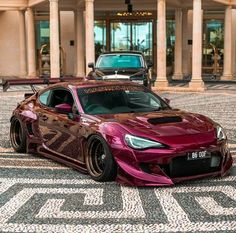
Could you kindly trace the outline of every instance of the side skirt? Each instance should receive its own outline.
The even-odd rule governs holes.
[[[37,150],[39,154],[45,157],[49,158],[58,162],[66,165],[80,171],[82,173],[86,174],[88,173],[87,170],[85,163],[81,162],[77,160],[72,159],[66,156],[62,156],[54,153],[47,149],[41,146],[39,146]]]

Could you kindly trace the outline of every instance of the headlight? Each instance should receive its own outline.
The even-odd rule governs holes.
[[[226,135],[222,127],[221,126],[217,126],[216,129],[217,140],[220,141],[225,140],[226,139]]]
[[[166,146],[162,144],[158,142],[157,142],[147,139],[139,137],[134,136],[132,135],[126,134],[125,136],[125,140],[128,146],[134,149],[140,149],[157,148],[163,148]]]

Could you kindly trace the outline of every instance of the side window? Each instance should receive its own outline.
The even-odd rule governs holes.
[[[51,90],[47,91],[41,94],[39,98],[40,103],[46,106],[48,105],[48,101],[50,94],[51,91],[49,91]]]
[[[72,106],[73,106],[74,102],[72,95],[70,92],[64,89],[54,89],[52,92],[52,94],[50,100],[49,107],[55,108],[56,105],[57,107],[57,105],[66,103]]]

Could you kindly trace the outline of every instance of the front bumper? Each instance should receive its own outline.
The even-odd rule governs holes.
[[[84,79],[89,80],[95,80],[102,81],[100,80],[107,81],[131,81],[138,84],[143,85],[147,87],[148,85],[148,78],[145,76],[135,77],[131,77],[130,79],[129,75],[125,76],[124,74],[120,79],[118,75],[116,78],[116,75],[110,75],[110,76],[108,79],[107,77],[105,78],[97,76],[93,77],[95,76],[89,76]]]
[[[113,151],[118,167],[118,172],[117,181],[122,184],[140,186],[169,186],[179,182],[207,177],[225,176],[229,171],[232,165],[233,161],[232,157],[226,143],[219,145],[211,145],[205,148],[179,151],[171,150],[161,150],[153,149],[142,151],[136,151],[129,148],[125,147],[117,151],[117,149]],[[187,161],[187,153],[193,151],[199,151],[201,150],[206,150],[211,154],[211,158],[193,161]]]

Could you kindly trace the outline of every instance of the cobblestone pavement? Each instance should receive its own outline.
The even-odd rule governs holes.
[[[9,140],[9,120],[12,110],[23,95],[11,93],[0,93],[0,181],[0,232],[79,232],[184,232],[236,232],[236,173],[235,164],[229,176],[222,179],[206,179],[182,183],[170,188],[138,188],[121,186],[114,182],[108,183],[96,183],[87,176],[57,163],[39,156],[14,153],[10,147]],[[171,106],[205,114],[221,124],[226,128],[230,141],[231,152],[236,158],[236,94],[214,94],[210,93],[204,94],[171,94],[165,93],[161,96],[171,99]]]
[[[208,90],[217,91],[215,90],[222,91],[220,90],[229,91],[236,91],[236,82],[231,82],[231,83],[227,81],[223,81],[217,82],[219,81],[214,82],[210,81],[211,82],[207,81],[209,82],[205,82],[205,88]],[[179,81],[179,80],[177,81],[172,81],[170,84],[170,86],[181,87],[187,87],[189,85],[188,82]]]

